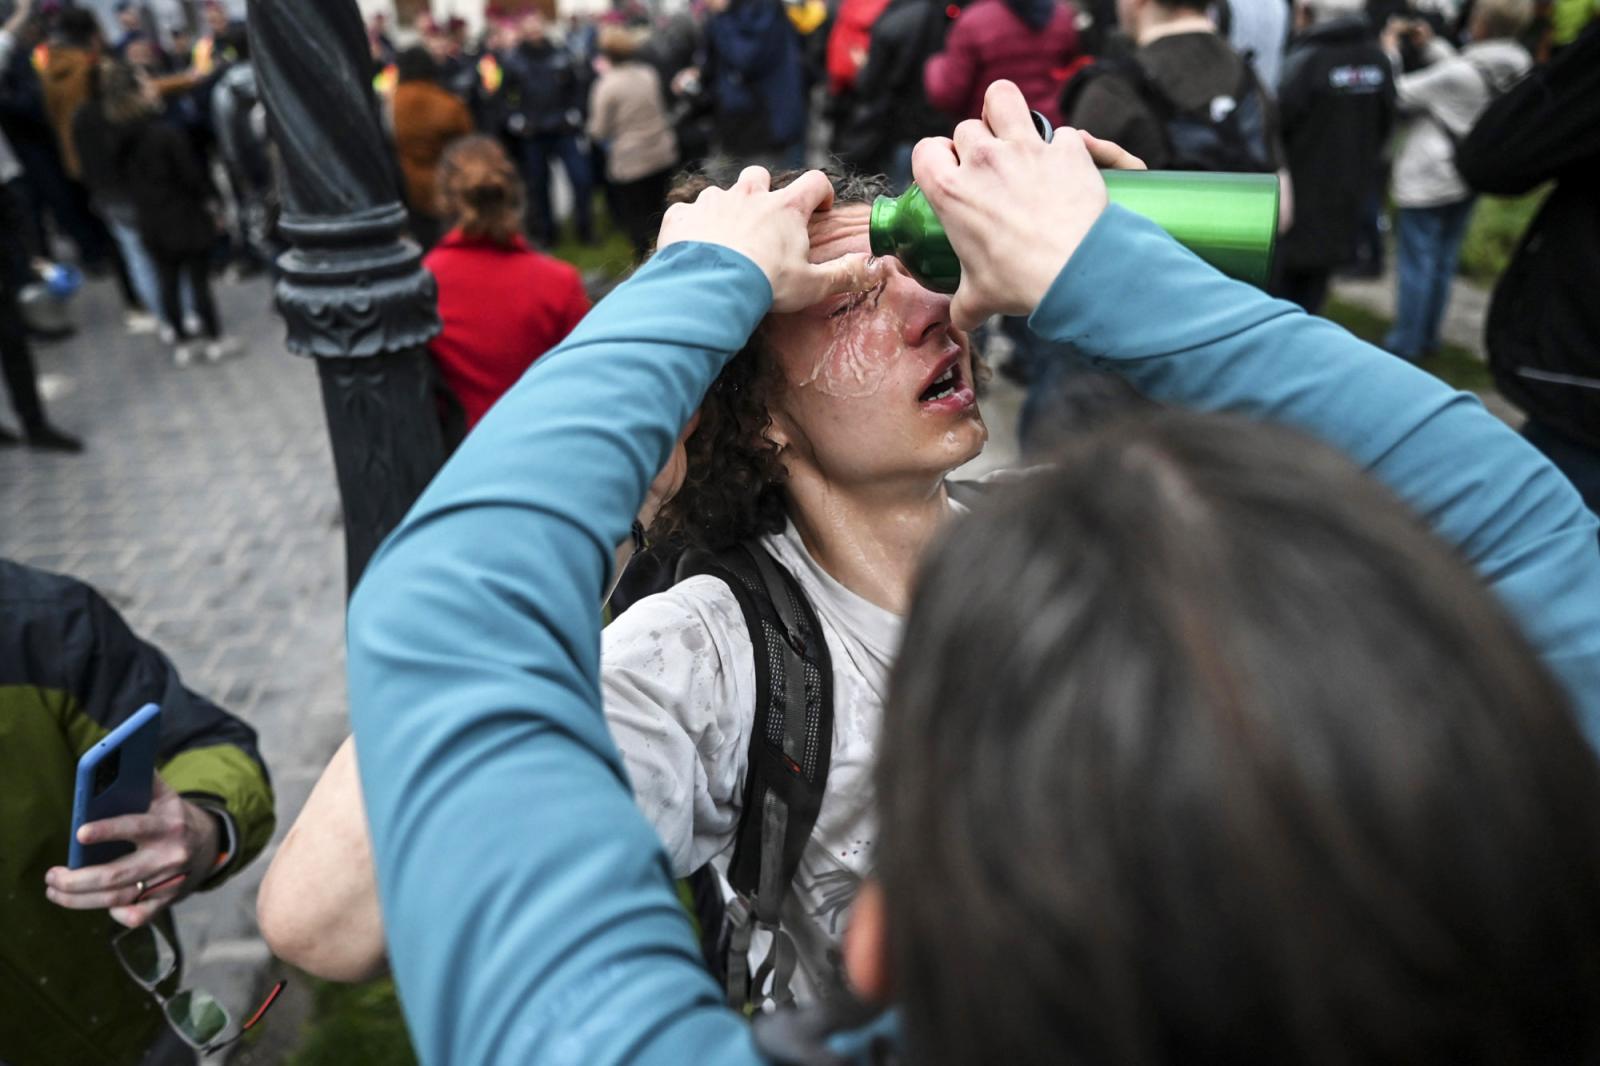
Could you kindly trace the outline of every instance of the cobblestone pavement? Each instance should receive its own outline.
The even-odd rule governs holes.
[[[282,325],[269,308],[267,282],[216,283],[216,294],[226,328],[246,343],[248,355],[221,363],[176,370],[156,338],[127,336],[112,287],[104,281],[87,286],[75,305],[76,337],[36,348],[51,419],[88,440],[85,455],[57,456],[0,448],[0,555],[77,576],[98,587],[141,635],[165,649],[189,684],[254,725],[275,784],[280,838],[345,729],[342,629],[344,576],[337,496],[314,367],[284,352]],[[264,856],[221,889],[189,898],[177,908],[192,983],[218,994],[235,1014],[253,1009],[269,960],[254,921],[254,895],[267,863]]]

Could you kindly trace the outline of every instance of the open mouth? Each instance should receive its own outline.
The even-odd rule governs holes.
[[[959,357],[950,363],[919,395],[918,403],[931,403],[953,396],[962,385],[962,378]]]

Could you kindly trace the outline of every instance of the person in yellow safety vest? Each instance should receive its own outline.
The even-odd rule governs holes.
[[[808,36],[822,26],[829,16],[828,7],[824,0],[785,0],[785,11],[798,34],[803,37]]]

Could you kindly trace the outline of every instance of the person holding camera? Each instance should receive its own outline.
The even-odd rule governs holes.
[[[1396,208],[1398,245],[1396,319],[1382,346],[1413,363],[1436,352],[1460,249],[1475,198],[1454,164],[1458,146],[1483,111],[1529,69],[1532,59],[1516,38],[1533,14],[1530,0],[1481,0],[1473,7],[1469,29],[1472,42],[1458,53],[1422,19],[1391,18],[1379,40],[1396,72],[1395,90],[1400,121],[1400,145],[1392,171],[1391,196]],[[1409,73],[1402,73],[1401,51],[1404,41],[1417,47],[1423,66]]]

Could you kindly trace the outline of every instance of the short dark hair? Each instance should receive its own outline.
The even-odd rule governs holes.
[[[94,13],[88,10],[74,7],[61,11],[56,22],[56,30],[63,43],[71,47],[89,48],[95,45],[101,38],[100,24]]]
[[[688,466],[684,485],[658,515],[652,532],[698,547],[717,550],[784,529],[787,511],[782,488],[787,476],[776,446],[764,435],[771,424],[770,404],[781,392],[783,382],[774,357],[759,329],[727,364],[704,398],[699,426],[686,443]],[[835,188],[835,205],[868,204],[888,189],[885,178],[830,169],[826,171]],[[691,202],[708,187],[730,187],[737,176],[720,175],[716,180],[704,173],[681,176],[668,195],[668,204]],[[784,187],[806,173],[798,170],[774,174],[772,188]]]
[[[882,815],[877,864],[885,891],[892,978],[905,1016],[909,1061],[1035,1063],[1574,1064],[1600,1055],[1600,770],[1558,686],[1473,571],[1396,499],[1333,450],[1291,431],[1230,418],[1164,412],[1120,421],[1079,440],[1032,483],[953,524],[924,562],[891,683],[876,783]]]
[[[398,82],[435,81],[438,75],[438,65],[427,49],[420,45],[414,45],[401,50],[396,57],[396,77]]]

